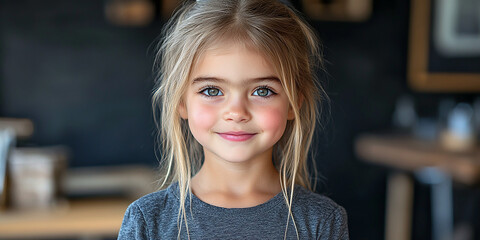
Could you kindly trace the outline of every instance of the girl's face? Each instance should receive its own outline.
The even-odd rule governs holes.
[[[206,161],[211,158],[231,162],[244,162],[267,158],[271,160],[273,146],[283,135],[287,121],[293,119],[294,115],[285,92],[272,66],[261,54],[241,44],[233,44],[229,42],[224,42],[206,50],[192,70],[186,93],[183,97],[183,103],[179,108],[180,117],[187,119],[191,133],[203,147]]]

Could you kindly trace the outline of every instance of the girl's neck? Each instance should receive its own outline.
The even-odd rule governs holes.
[[[191,187],[194,194],[202,200],[210,204],[223,207],[248,207],[257,205],[266,202],[281,191],[280,185],[279,174],[273,164],[270,153],[270,158],[266,157],[255,159],[246,162],[236,163],[226,162],[218,159],[206,152],[204,164],[198,173],[192,178]]]

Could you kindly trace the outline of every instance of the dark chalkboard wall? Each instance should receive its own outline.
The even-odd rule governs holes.
[[[162,21],[156,20],[148,26],[135,28],[114,26],[105,21],[103,12],[105,0],[28,0],[0,0],[0,116],[25,117],[32,118],[36,126],[35,136],[28,143],[44,146],[63,143],[72,149],[71,166],[111,165],[141,163],[156,165],[153,144],[153,126],[150,105],[150,94],[153,83],[151,71],[153,56],[150,46],[160,32]],[[359,133],[380,131],[392,128],[391,121],[396,99],[406,93],[412,94],[420,116],[435,117],[439,100],[449,96],[462,101],[471,100],[473,96],[440,95],[410,92],[406,83],[406,68],[409,9],[409,0],[374,0],[372,17],[364,22],[311,22],[323,41],[328,74],[320,75],[332,102],[325,119],[330,118],[323,131],[319,132],[316,157],[317,167],[322,175],[318,190],[346,208],[348,214],[351,239],[379,240],[384,238],[385,178],[390,169],[366,163],[357,158],[353,150],[353,142]],[[416,186],[415,211],[412,239],[429,239],[429,190]],[[479,219],[479,208],[467,211],[474,219]],[[292,2],[297,6],[301,6],[300,0]],[[480,223],[476,223],[474,229],[479,229]],[[478,202],[478,197],[471,200]]]
[[[153,124],[151,119],[150,94],[153,83],[151,69],[153,56],[147,49],[158,33],[153,26],[136,28],[114,26],[104,19],[104,2],[96,0],[82,1],[52,1],[1,1],[1,66],[2,74],[0,82],[1,90],[0,116],[21,117],[31,118],[35,125],[35,133],[30,142],[36,145],[43,146],[61,144],[69,146],[72,151],[71,166],[109,165],[113,164],[132,163],[156,164],[153,149]]]

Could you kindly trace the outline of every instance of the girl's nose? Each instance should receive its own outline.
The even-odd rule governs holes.
[[[247,102],[239,97],[230,100],[227,104],[226,111],[224,112],[224,116],[223,116],[225,121],[243,122],[247,122],[251,119],[251,115],[248,109]]]

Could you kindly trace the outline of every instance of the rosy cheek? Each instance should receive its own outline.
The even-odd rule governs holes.
[[[214,107],[201,104],[192,104],[189,109],[189,117],[190,125],[191,129],[192,127],[204,129],[210,129],[213,125],[215,122],[215,118],[216,116]]]
[[[268,108],[262,110],[261,118],[259,119],[262,125],[263,129],[268,130],[273,133],[275,133],[274,137],[279,139],[282,136],[285,129],[286,123],[286,112],[279,109],[273,108]]]

